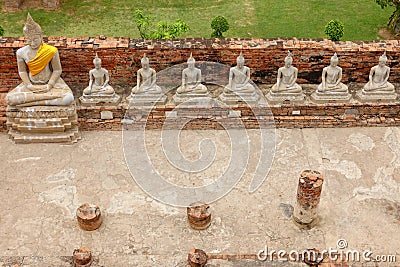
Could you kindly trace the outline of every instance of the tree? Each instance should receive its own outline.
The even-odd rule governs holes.
[[[225,31],[229,30],[229,24],[226,18],[222,16],[218,16],[214,18],[211,23],[211,28],[214,30],[212,34],[211,33],[211,37],[216,38],[223,38],[223,32],[227,32]]]
[[[395,32],[398,33],[400,32],[400,0],[375,0],[377,4],[381,6],[382,9],[387,8],[385,7],[392,6],[396,8],[390,17],[388,22],[387,25],[389,28],[390,29]]]
[[[4,32],[4,29],[1,25],[0,27],[0,37],[3,36]]]
[[[327,34],[328,35],[330,40],[334,41],[338,41],[343,37],[344,33],[344,25],[341,21],[337,20],[330,20],[325,26],[325,34]]]
[[[145,15],[143,11],[137,8],[134,13],[134,17],[137,28],[140,34],[141,38],[146,39],[164,39],[177,38],[183,33],[188,31],[189,27],[187,23],[180,19],[176,20],[173,24],[165,21],[159,21],[155,29],[153,25],[151,16]]]

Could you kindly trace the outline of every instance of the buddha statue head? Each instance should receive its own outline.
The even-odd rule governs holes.
[[[149,68],[149,59],[147,58],[145,52],[141,60],[141,62],[142,68],[147,69]]]
[[[292,64],[293,60],[291,51],[288,51],[288,54],[285,58],[284,63],[285,61],[285,66],[288,67],[290,67]]]
[[[189,59],[187,60],[188,66],[191,70],[192,69],[195,67],[195,60],[192,55],[192,54],[191,52]]]
[[[379,57],[379,65],[381,66],[385,66],[387,61],[386,50],[385,50],[383,54]]]
[[[101,64],[102,62],[100,58],[99,59],[97,52],[96,55],[93,61],[93,63],[96,69],[100,69],[101,68]]]
[[[42,42],[43,33],[41,28],[40,25],[35,22],[29,13],[28,12],[27,19],[25,26],[23,27],[23,31],[24,35],[27,40],[29,46],[33,49],[38,49]]]
[[[331,66],[336,67],[338,64],[338,59],[336,51],[333,56],[332,56],[330,60],[331,64]]]
[[[237,58],[237,65],[240,69],[241,68],[244,66],[245,60],[241,51],[240,54]]]

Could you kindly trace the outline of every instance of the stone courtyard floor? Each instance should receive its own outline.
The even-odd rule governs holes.
[[[114,131],[100,132],[82,132],[82,139],[74,145],[46,144],[16,145],[10,141],[5,133],[0,134],[0,148],[2,156],[0,163],[0,266],[71,266],[71,256],[74,249],[84,246],[90,247],[96,261],[91,266],[186,266],[187,253],[194,246],[219,259],[210,260],[208,266],[307,266],[302,263],[295,264],[234,259],[226,260],[227,255],[255,255],[266,246],[271,250],[336,249],[339,238],[347,241],[347,249],[362,251],[370,250],[375,255],[396,255],[398,263],[362,264],[355,263],[349,266],[400,266],[400,128],[378,128],[295,129],[277,129],[275,158],[267,179],[254,193],[247,192],[256,164],[256,151],[250,155],[248,167],[242,179],[230,193],[210,205],[212,216],[211,226],[204,231],[192,230],[186,222],[186,209],[169,206],[153,199],[142,190],[131,176],[124,158],[121,132]],[[209,169],[195,176],[180,174],[163,158],[160,142],[160,131],[146,131],[148,152],[159,172],[175,183],[194,184],[212,179],[212,175],[224,169],[229,161],[230,153],[226,133],[222,131],[183,131],[180,139],[182,152],[188,159],[195,159],[200,156],[196,145],[201,138],[210,137],[216,141],[217,155]],[[300,230],[290,218],[291,207],[295,205],[297,185],[300,173],[307,169],[319,170],[325,177],[319,208],[320,223],[311,230]],[[97,204],[102,209],[103,225],[97,230],[87,233],[79,228],[75,216],[76,208],[86,202]],[[257,130],[249,130],[249,135],[255,137],[250,149],[258,150]]]

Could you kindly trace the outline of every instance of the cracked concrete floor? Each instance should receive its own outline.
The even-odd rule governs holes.
[[[257,149],[259,143],[257,130],[250,130],[249,135],[255,138],[251,145],[252,152],[245,175],[231,192],[211,205],[212,221],[211,227],[204,231],[196,231],[187,226],[186,209],[173,207],[157,202],[141,190],[130,174],[124,158],[121,132],[82,132],[82,139],[75,145],[43,144],[14,145],[5,133],[0,134],[0,146],[3,157],[0,164],[0,266],[7,266],[15,256],[32,256],[49,257],[51,263],[38,263],[31,257],[26,257],[22,266],[71,266],[55,257],[72,255],[74,249],[83,246],[90,247],[96,260],[95,266],[184,266],[188,251],[193,247],[202,249],[208,253],[225,254],[255,254],[267,245],[270,250],[301,250],[314,247],[320,249],[336,248],[337,239],[346,239],[349,250],[371,250],[374,254],[397,255],[398,266],[400,261],[400,128],[336,128],[332,129],[277,129],[276,134],[276,151],[274,161],[268,177],[257,191],[249,193],[247,189],[255,170]],[[196,143],[203,137],[213,138],[217,147],[217,154],[208,172],[190,177],[178,173],[165,162],[160,145],[160,131],[147,131],[148,152],[159,172],[175,183],[194,184],[204,179],[213,179],[211,173],[223,170],[230,158],[229,148],[226,144],[229,139],[224,131],[183,131],[180,140],[182,152],[188,159],[196,159],[199,155]],[[298,229],[290,219],[290,206],[294,205],[299,174],[306,169],[314,169],[323,173],[325,177],[319,209],[320,224],[308,231]],[[101,207],[104,220],[101,228],[92,232],[84,232],[77,225],[75,214],[77,207],[84,202],[95,203]],[[216,260],[213,266],[256,266],[256,263],[245,264]],[[379,266],[396,266],[388,264]]]

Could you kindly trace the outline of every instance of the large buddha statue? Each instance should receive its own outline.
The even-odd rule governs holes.
[[[379,64],[371,68],[369,75],[369,80],[367,84],[363,88],[360,92],[357,93],[357,97],[363,102],[370,101],[382,101],[387,102],[387,101],[391,102],[396,100],[397,96],[394,85],[389,82],[388,83],[388,79],[390,74],[390,68],[386,65],[387,61],[386,50],[379,58]]]
[[[7,126],[10,137],[17,143],[48,142],[54,142],[71,143],[76,142],[79,138],[76,107],[72,91],[60,76],[62,71],[58,50],[56,47],[43,43],[43,34],[41,28],[28,13],[26,24],[23,29],[24,35],[28,44],[17,50],[16,55],[17,59],[18,73],[22,81],[18,86],[7,94],[6,98],[7,108],[6,112],[7,116]]]
[[[71,105],[74,101],[73,93],[60,76],[62,71],[59,55],[57,48],[53,46],[43,43],[43,34],[41,28],[32,18],[28,13],[26,24],[23,29],[24,35],[27,41],[28,45],[18,49],[16,53],[18,70],[22,83],[7,94],[6,99],[7,104],[11,106],[34,106],[38,105],[45,106],[66,106]]]
[[[201,83],[201,70],[195,67],[195,60],[191,54],[187,61],[188,67],[182,71],[182,81],[181,86],[177,90],[174,99],[176,102],[180,102],[190,100],[190,98],[206,97],[210,96],[206,86]]]
[[[141,60],[141,64],[142,68],[137,71],[137,81],[136,86],[132,88],[130,96],[127,97],[127,100],[134,104],[148,105],[153,103],[158,104],[165,104],[166,100],[166,95],[163,95],[161,87],[156,84],[156,71],[152,68],[150,68],[149,62],[149,58],[144,54]]]
[[[284,62],[286,64],[278,69],[277,82],[272,87],[270,91],[267,96],[267,99],[271,102],[281,102],[286,101],[297,102],[302,101],[306,98],[302,92],[302,87],[296,83],[298,73],[298,69],[292,65],[293,59],[292,54],[289,50],[287,57],[286,55]]]
[[[81,103],[84,105],[89,105],[103,103],[112,103],[114,104],[118,102],[119,96],[115,94],[115,91],[112,86],[109,85],[110,77],[109,73],[106,69],[102,67],[102,60],[99,58],[97,52],[93,62],[95,68],[89,71],[89,85],[83,90],[83,94],[80,98]]]
[[[311,95],[311,99],[316,102],[346,102],[350,100],[351,96],[348,91],[348,86],[347,86],[341,82],[342,78],[342,68],[338,66],[338,61],[337,52],[330,58],[330,65],[323,68],[322,75],[322,82],[318,86],[316,91]]]

